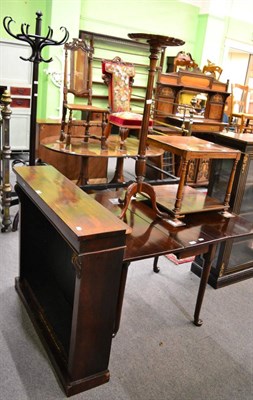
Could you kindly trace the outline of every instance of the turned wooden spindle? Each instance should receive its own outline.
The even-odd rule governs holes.
[[[133,196],[138,193],[145,193],[150,197],[153,209],[155,209],[157,216],[161,218],[168,217],[168,215],[162,212],[157,208],[155,191],[151,185],[145,182],[144,183],[146,168],[146,143],[148,132],[153,90],[155,77],[157,69],[157,62],[162,51],[168,46],[179,46],[184,44],[184,41],[170,37],[165,36],[141,33],[133,33],[128,35],[132,39],[148,43],[150,47],[150,57],[149,55],[150,62],[144,108],[141,129],[139,139],[139,145],[135,171],[136,175],[136,181],[128,187],[123,203],[123,207],[120,218],[124,217],[130,201]]]
[[[10,120],[12,112],[10,106],[12,100],[9,91],[5,90],[2,96],[1,100],[3,107],[1,111],[2,117],[2,175],[2,197],[1,201],[2,205],[2,224],[1,231],[4,232],[8,230],[11,225],[10,211],[11,201],[11,195],[12,191],[10,181],[10,160],[11,156],[10,137]]]

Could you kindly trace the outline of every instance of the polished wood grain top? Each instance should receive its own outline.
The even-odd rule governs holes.
[[[222,158],[240,159],[240,151],[219,145],[193,136],[168,136],[152,135],[148,135],[147,142],[152,146],[156,146],[165,150],[173,152],[173,153],[183,157],[186,159],[199,158],[203,159],[204,158]]]
[[[183,40],[172,37],[155,34],[145,33],[130,33],[128,34],[129,38],[133,39],[142,43],[148,43],[159,46],[164,46],[162,47],[169,46],[180,46],[184,44],[185,43]]]
[[[248,143],[249,144],[253,143],[253,134],[251,133],[244,133],[226,132],[222,132],[218,133],[215,133],[215,136],[219,136],[224,137],[231,139],[235,141]]]
[[[129,233],[131,230],[127,224],[115,217],[107,210],[54,168],[51,166],[16,166],[14,170],[17,177],[17,181],[25,192],[31,197],[56,225],[60,231],[64,231],[73,238],[79,241],[101,235],[114,235],[118,232],[124,232]]]
[[[218,200],[207,195],[206,191],[201,191],[197,189],[193,188],[189,186],[185,186],[184,189],[182,204],[180,211],[181,214],[197,213],[206,211],[219,210],[224,209],[224,203]],[[157,204],[161,206],[166,210],[173,210],[178,189],[178,184],[173,184],[171,185],[154,186],[154,190],[156,194],[156,198]]]
[[[99,191],[91,195],[85,193],[54,168],[50,166],[15,166],[18,184],[74,248],[80,252],[85,250],[86,241],[96,238],[96,251],[100,250],[100,237],[113,237],[127,233],[124,260],[130,261],[153,257],[170,253],[190,254],[195,255],[206,251],[209,244],[218,242],[231,237],[246,236],[253,233],[253,224],[237,216],[227,218],[215,211],[186,215],[184,219],[185,225],[178,227],[172,226],[167,219],[159,219],[147,200],[144,196],[137,194],[136,200],[133,198],[128,207],[124,221],[118,218],[124,205],[117,200],[124,197],[125,193],[123,189],[117,191],[113,190]]]
[[[126,249],[125,247],[124,261],[132,261],[147,258],[178,251],[184,249],[184,246],[171,236],[171,228],[167,229],[162,226],[159,219],[157,219],[155,214],[148,204],[144,201],[142,196],[137,195],[136,200],[132,199],[125,214],[124,222],[126,222],[132,230],[131,234],[127,236]],[[102,191],[89,195],[92,197],[106,208],[111,211],[113,215],[119,217],[122,205],[118,201],[119,198],[124,198],[125,192],[123,189],[116,191]]]
[[[107,141],[107,149],[101,149],[101,145],[100,141],[93,139],[89,139],[89,142],[84,142],[81,138],[72,137],[70,146],[66,148],[66,144],[62,142],[59,142],[58,137],[47,137],[41,141],[41,145],[45,146],[46,148],[54,151],[77,156],[88,157],[106,157],[104,158],[113,157],[117,158],[130,157],[134,157],[138,155],[139,140],[135,138],[130,137],[126,139],[122,149],[120,147],[120,136],[116,135],[110,135]],[[163,154],[163,150],[153,146],[149,146],[146,153],[148,157],[157,156]]]
[[[216,211],[205,212],[196,214],[188,214],[184,219],[185,225],[180,227],[175,227],[170,224],[167,219],[163,219],[157,218],[156,214],[145,197],[141,195],[137,195],[136,199],[132,199],[130,203],[126,214],[125,221],[132,229],[131,234],[127,236],[124,260],[131,261],[171,253],[179,254],[196,255],[206,251],[210,244],[225,240],[231,237],[237,237],[252,234],[253,230],[253,224],[238,216],[227,218]],[[117,191],[101,191],[90,195],[97,201],[110,211],[116,216],[120,216],[122,205],[117,202],[117,198],[124,198],[124,189]]]

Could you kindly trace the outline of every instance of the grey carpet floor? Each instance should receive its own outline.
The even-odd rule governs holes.
[[[92,400],[253,400],[253,283],[251,279],[217,290],[207,287],[201,315],[204,321],[203,327],[197,327],[192,324],[192,319],[199,282],[199,278],[190,271],[190,264],[174,265],[165,257],[160,257],[159,262],[161,269],[159,274],[152,273],[152,259],[133,263],[130,267],[127,282],[120,330],[113,340],[109,366],[111,377],[109,383],[72,397],[73,399]],[[50,362],[19,298],[14,288],[14,279],[19,273],[19,232],[0,233],[0,400],[53,400],[66,398],[58,383]],[[15,214],[17,207],[11,208],[12,218]]]

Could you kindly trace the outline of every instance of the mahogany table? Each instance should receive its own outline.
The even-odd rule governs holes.
[[[86,193],[51,166],[24,166],[15,168],[17,180],[16,191],[19,197],[21,210],[20,233],[20,271],[15,286],[46,349],[67,397],[106,383],[110,376],[108,369],[112,338],[118,330],[128,266],[132,261],[156,257],[173,252],[182,258],[188,255],[206,254],[206,261],[200,283],[194,315],[194,324],[201,325],[199,316],[216,244],[232,237],[248,236],[252,231],[253,225],[239,217],[226,218],[215,212],[186,216],[186,226],[178,228],[172,227],[167,221],[157,218],[156,213],[149,205],[146,199],[138,195],[128,206],[124,222],[118,218],[122,207],[118,202],[118,197],[124,194],[120,191],[101,191],[91,196]]]
[[[79,177],[77,183],[78,185],[83,186],[89,183],[89,159],[94,157],[105,158],[113,158],[122,159],[129,157],[137,157],[138,153],[139,139],[128,137],[123,144],[119,135],[110,135],[106,142],[106,148],[102,149],[99,140],[91,139],[87,142],[85,142],[79,138],[72,137],[71,144],[67,146],[64,142],[60,142],[57,137],[47,138],[41,141],[41,144],[48,149],[53,151],[75,156],[81,156],[81,168]],[[123,162],[118,164],[118,168],[116,170],[112,182],[124,182]],[[164,151],[155,147],[150,146],[147,150],[147,157],[154,157],[161,156]]]
[[[208,204],[208,210],[227,210],[229,207],[229,202],[233,183],[237,165],[240,158],[240,151],[226,147],[191,136],[174,136],[152,135],[148,135],[147,143],[155,147],[156,146],[181,157],[180,180],[175,194],[174,195],[175,200],[172,205],[164,196],[157,193],[157,204],[164,206],[166,210],[170,212],[175,218],[181,218],[187,212],[201,212],[205,211],[205,203],[202,202],[196,205],[192,208],[182,209],[182,205],[183,201],[189,162],[194,159],[233,159],[234,161],[227,187],[225,197],[223,203],[219,203],[215,200],[213,200],[213,206],[210,200]]]

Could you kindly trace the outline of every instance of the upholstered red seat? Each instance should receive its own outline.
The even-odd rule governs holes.
[[[129,112],[123,111],[125,112],[119,112],[110,114],[108,118],[109,122],[118,126],[128,127],[132,127],[133,129],[137,129],[141,127],[142,121],[142,114],[132,113],[134,112]],[[149,120],[149,126],[152,126],[153,122],[152,120]]]

